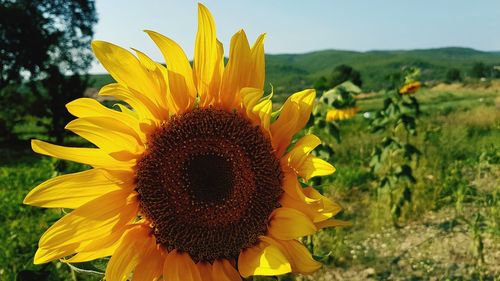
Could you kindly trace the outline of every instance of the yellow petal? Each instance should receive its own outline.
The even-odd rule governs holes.
[[[138,120],[143,122],[149,120],[159,124],[162,119],[162,115],[161,111],[157,105],[147,97],[140,93],[131,90],[118,83],[113,83],[102,87],[98,95],[106,97],[110,96],[123,101],[127,103],[134,109],[138,116]]]
[[[298,175],[302,177],[306,181],[313,177],[320,176],[324,176],[329,175],[335,172],[335,168],[329,163],[317,157],[310,155],[303,161],[301,166],[297,168]]]
[[[125,232],[125,233],[121,242],[109,261],[106,269],[105,276],[106,280],[121,281],[127,280],[130,274],[142,259],[145,253],[145,249],[151,241],[149,232],[149,228],[142,226],[137,226]]]
[[[84,164],[90,165],[96,168],[104,168],[112,170],[126,170],[130,169],[135,165],[135,161],[119,161],[113,158],[100,149],[94,148],[86,148],[66,147],[55,145],[38,140],[32,140],[31,143],[33,151],[37,152],[37,153],[57,158],[76,162]]]
[[[134,48],[132,48],[136,53],[137,57],[140,62],[149,73],[150,74],[156,70],[157,66],[156,67],[156,62],[154,61],[150,58],[144,53]]]
[[[241,279],[240,275],[233,265],[227,260],[225,259],[221,259],[223,260],[218,260],[214,261],[213,266],[212,274],[213,274],[212,278],[213,280],[224,281],[241,281]]]
[[[139,60],[144,67],[148,70],[148,73],[152,78],[156,86],[157,92],[155,93],[151,93],[150,96],[152,96],[152,100],[156,101],[156,103],[161,110],[163,120],[167,120],[169,116],[169,110],[168,106],[167,97],[170,93],[168,86],[168,77],[166,69],[163,71],[164,67],[154,61],[145,54],[138,50],[134,49],[137,55]]]
[[[321,203],[322,208],[321,211],[331,213],[332,216],[337,214],[337,213],[341,211],[342,207],[340,205],[333,202],[328,198],[320,194],[317,190],[312,187],[307,187],[303,189],[304,193],[307,197],[319,200]]]
[[[286,193],[281,196],[280,203],[283,207],[294,208],[307,215],[314,223],[326,220],[332,217],[336,214],[341,210],[340,206],[332,202],[327,198],[318,193],[320,198],[314,197],[317,201],[310,203],[303,201],[297,200]],[[306,197],[306,198],[314,199],[310,197]],[[308,187],[312,189],[314,188]]]
[[[201,280],[201,277],[197,267],[191,258],[187,253],[180,253],[176,250],[172,250],[167,256],[164,264],[163,271],[163,277],[164,281],[197,281]]]
[[[99,117],[86,117],[78,118],[70,122],[66,128],[68,129],[72,129],[79,126],[93,127],[99,130],[111,131],[118,136],[115,137],[123,140],[127,144],[123,144],[129,148],[127,150],[133,151],[134,146],[140,146],[136,148],[142,150],[146,142],[147,144],[147,134],[139,127],[142,126],[138,123],[124,123],[122,118],[120,121],[112,117],[102,116]],[[109,148],[109,151],[117,151],[117,149]]]
[[[111,130],[112,129],[135,137],[142,143],[146,143],[146,134],[141,130],[139,121],[128,114],[107,108],[94,99],[86,98],[79,98],[65,105],[66,107],[71,114],[77,117],[84,118],[95,125]]]
[[[266,99],[256,104],[258,105],[255,105],[252,111],[259,116],[260,120],[260,126],[267,132],[269,132],[270,123],[272,111],[272,102],[270,99]]]
[[[245,278],[255,275],[273,276],[285,274],[291,272],[291,266],[285,255],[279,250],[279,248],[264,241],[260,241],[256,246],[245,249],[240,254],[238,260],[238,269],[240,274]]]
[[[285,255],[290,262],[292,270],[292,272],[304,274],[309,274],[314,272],[321,268],[322,264],[318,261],[314,260],[311,254],[306,247],[296,240],[290,240],[286,241],[280,240],[275,240],[269,237],[263,237],[263,240],[269,243],[277,246]]]
[[[206,7],[199,3],[198,6],[198,28],[195,45],[193,67],[196,80],[196,86],[199,94],[202,100],[208,99],[207,95],[213,94],[210,90],[210,86],[214,73],[220,61],[218,54],[218,50],[215,24],[212,15]]]
[[[51,226],[42,236],[39,243],[39,248],[46,249],[52,248],[55,249],[75,243],[80,243],[100,238],[106,235],[109,235],[135,218],[137,214],[138,206],[136,195],[127,190],[118,190],[106,194],[91,201],[77,209],[66,215]]]
[[[232,37],[231,42],[228,64],[224,71],[220,94],[219,98],[219,102],[224,109],[231,110],[239,107],[241,103],[241,99],[239,95],[241,89],[250,86],[250,79],[249,70],[252,69],[251,52],[246,35],[243,30],[241,30]]]
[[[263,89],[264,85],[265,77],[265,61],[264,48],[265,34],[261,34],[257,39],[251,49],[252,66],[252,70],[250,72],[251,76],[249,86],[257,88]]]
[[[110,256],[114,253],[120,244],[124,235],[124,233],[132,227],[131,225],[126,225],[120,229],[115,231],[110,235],[106,236],[102,238],[91,241],[80,249],[77,254],[66,260],[64,262],[73,263],[84,262],[93,260],[105,257]]]
[[[288,169],[293,170],[297,174],[304,178],[306,181],[315,176],[322,176],[331,174],[336,170],[331,164],[312,155],[309,155],[311,151],[321,143],[320,139],[316,136],[311,134],[302,137],[295,145],[293,149],[284,156],[281,160],[282,167],[286,167],[285,170]]]
[[[79,98],[66,104],[66,107],[71,114],[77,117],[107,117],[119,119],[123,118],[131,122],[137,122],[137,120],[133,120],[133,117],[127,116],[120,112],[106,107],[101,104],[97,100],[89,98]]]
[[[102,64],[108,71],[113,78],[119,83],[127,86],[146,95],[153,93],[157,93],[158,90],[145,69],[136,57],[128,51],[120,47],[110,43],[102,41],[92,41],[92,48],[96,56]]]
[[[81,248],[81,244],[77,243],[73,243],[73,244],[66,245],[58,248],[48,249],[39,248],[36,252],[34,258],[34,264],[41,264],[46,263],[53,260],[59,259],[63,257],[71,255],[77,252],[79,247],[80,248]]]
[[[121,112],[125,113],[130,116],[136,119],[138,119],[138,113],[132,110],[126,106],[122,104],[115,104],[116,107],[117,105]]]
[[[144,254],[140,261],[137,265],[133,275],[132,281],[142,281],[157,280],[162,275],[163,271],[163,265],[165,261],[165,252],[161,247],[156,241],[155,237],[152,234],[151,236],[152,230],[146,225],[148,234],[147,239],[148,240],[144,248]]]
[[[185,102],[184,100],[185,98],[183,93],[180,94],[181,95],[179,98],[179,94],[174,92],[170,91],[169,84],[170,86],[169,78],[169,71],[166,67],[162,65],[157,63],[157,68],[163,77],[164,82],[165,80],[166,86],[165,84],[166,90],[166,102],[168,110],[172,116],[174,114],[179,114],[183,112],[184,109],[181,109],[183,103],[190,103],[191,101],[186,100]],[[170,74],[170,75],[174,75],[175,74]]]
[[[163,55],[167,64],[169,85],[170,91],[178,108],[177,113],[180,113],[187,109],[193,104],[196,97],[196,90],[193,79],[193,73],[186,55],[179,45],[172,40],[154,31],[146,30],[145,32],[149,35],[158,47]]]
[[[290,172],[286,172],[284,173],[283,184],[283,188],[284,192],[294,199],[303,202],[310,204],[313,203],[318,202],[319,200],[311,198],[306,197],[300,184],[295,173]]]
[[[241,89],[240,94],[243,104],[243,111],[249,118],[255,126],[259,126],[264,129],[264,131],[269,133],[269,129],[271,116],[272,112],[272,102],[270,98],[271,97],[262,99],[264,91],[258,88],[244,87],[246,88]]]
[[[321,206],[320,202],[313,204],[308,204],[303,201],[299,201],[293,198],[285,192],[280,199],[280,206],[287,208],[292,208],[297,210],[308,216],[311,221],[314,222],[325,220],[332,216],[325,215],[319,210],[323,206]]]
[[[124,133],[114,129],[95,125],[103,122],[99,122],[105,118],[78,118],[67,124],[65,128],[79,135],[97,146],[107,153],[113,156],[113,153],[119,152],[128,153],[129,157],[126,159],[117,159],[120,160],[129,160],[137,158],[142,154],[145,148],[141,140],[137,140],[137,135],[130,135],[131,132]]]
[[[322,195],[312,187],[302,188],[295,174],[291,172],[285,172],[283,183],[283,187],[284,193],[280,200],[280,204],[284,207],[287,207],[296,209],[307,215],[314,222],[319,222],[330,218],[335,215],[341,210],[341,206],[333,202],[326,197]]]
[[[289,97],[284,104],[280,114],[277,120],[270,126],[273,141],[273,145],[278,156],[282,156],[289,144],[293,136],[301,129],[305,126],[310,117],[316,94],[314,89],[309,89],[294,94]]]
[[[161,276],[163,272],[163,265],[165,261],[165,256],[163,251],[153,238],[151,242],[147,244],[145,251],[145,255],[136,267],[135,272],[134,270],[132,281],[143,281],[158,280]]]
[[[241,88],[240,95],[242,99],[244,112],[247,116],[251,120],[253,124],[260,124],[260,119],[259,115],[254,113],[253,110],[255,106],[259,101],[263,95],[264,91],[262,89],[246,87],[242,89]]]
[[[311,220],[304,213],[292,208],[288,208],[282,207],[275,210],[270,217],[270,221],[268,230],[269,234],[278,239],[283,240],[290,240],[309,235],[314,234],[317,230],[317,229]]]
[[[321,140],[316,136],[312,134],[303,136],[294,146],[293,149],[289,152],[283,157],[282,156],[281,162],[283,166],[288,167],[295,171],[296,171],[300,168],[310,152],[314,150],[317,146],[321,144]]]
[[[213,277],[213,266],[211,263],[207,262],[198,262],[196,265],[200,274],[201,278],[201,281],[218,281],[220,277],[221,276],[215,276],[215,280]]]
[[[93,169],[77,173],[59,176],[48,180],[42,183],[29,192],[23,202],[25,204],[48,208],[69,208],[74,209],[96,198],[112,191],[118,190],[122,188],[112,179],[108,173],[103,170],[97,169]]]
[[[217,39],[217,62],[212,79],[210,91],[211,91],[211,101],[213,102],[217,100],[220,95],[221,86],[223,78],[223,74],[225,70],[225,64],[224,49],[223,44],[219,41]]]
[[[217,40],[217,54],[216,63],[214,71],[210,85],[210,95],[207,95],[207,98],[203,99],[203,95],[200,103],[203,107],[211,104],[215,104],[218,99],[220,95],[221,87],[222,86],[223,74],[225,70],[224,59],[224,49],[222,43]]]

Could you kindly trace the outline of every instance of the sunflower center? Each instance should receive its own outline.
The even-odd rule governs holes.
[[[210,154],[204,154],[200,155],[195,155],[187,160],[185,167],[188,184],[195,200],[210,202],[218,202],[224,200],[228,195],[232,189],[234,180],[232,166],[230,161],[222,156]]]
[[[216,259],[232,259],[237,258],[242,249],[255,245],[259,236],[266,233],[268,218],[272,211],[279,206],[278,200],[281,195],[282,172],[269,140],[258,127],[254,127],[247,119],[238,114],[210,108],[211,109],[195,109],[187,113],[173,117],[153,134],[149,141],[147,150],[137,167],[137,190],[140,195],[141,210],[153,222],[155,234],[158,242],[169,251],[175,249],[186,252],[196,261],[212,262]]]

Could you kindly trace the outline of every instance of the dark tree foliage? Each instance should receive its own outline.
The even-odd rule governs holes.
[[[483,63],[481,62],[477,62],[479,63],[475,63],[472,67],[470,75],[474,78],[485,78],[490,76],[491,70],[490,68]]]
[[[0,131],[7,131],[12,132],[13,126],[25,115],[48,116],[55,122],[50,127],[54,127],[62,115],[53,108],[57,107],[64,108],[64,104],[69,101],[65,92],[68,88],[82,89],[87,80],[81,77],[89,68],[93,58],[90,48],[90,43],[93,36],[93,27],[97,21],[94,0],[0,0],[0,106],[8,106],[14,101],[19,102],[12,106],[13,110],[6,110],[0,109]],[[61,139],[60,135],[55,134],[55,130],[50,130],[57,139]],[[83,95],[83,89],[78,95]]]
[[[52,121],[48,129],[49,134],[54,137],[56,142],[62,142],[65,132],[64,128],[67,122],[73,117],[69,114],[64,105],[69,102],[77,98],[81,97],[83,92],[87,89],[89,82],[87,77],[83,77],[77,74],[73,74],[69,76],[62,75],[56,67],[53,67],[48,70],[49,79],[43,80],[43,89],[45,92],[42,98],[38,100],[40,107],[44,109],[44,113],[52,117]],[[55,96],[51,95],[50,93],[59,93]]]
[[[71,1],[61,0],[19,0],[15,1],[0,0],[0,36],[1,81],[3,86],[5,82],[18,82],[21,78],[21,72],[26,71],[35,79],[52,65],[57,65],[62,73],[70,72],[79,73],[88,69],[92,60],[92,54],[89,47],[93,34],[93,26],[97,21],[94,0],[75,0]]]
[[[318,91],[324,91],[329,89],[330,88],[327,80],[326,77],[322,76],[314,83],[314,88]]]
[[[452,68],[448,70],[446,74],[446,82],[450,83],[453,82],[457,82],[462,81],[462,77],[459,69],[455,68]]]
[[[500,66],[494,66],[492,72],[492,77],[495,78],[500,78]]]
[[[350,81],[354,84],[361,87],[362,85],[361,75],[360,72],[354,69],[350,66],[343,64],[334,68],[331,78],[330,85],[331,89],[332,88],[346,81]]]

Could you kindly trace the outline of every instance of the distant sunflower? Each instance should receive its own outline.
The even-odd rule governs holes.
[[[336,108],[328,110],[326,117],[326,121],[344,120],[353,118],[359,110],[359,108],[357,107],[354,107],[350,108]]]
[[[278,275],[290,272],[311,273],[321,266],[298,239],[322,228],[343,224],[330,218],[340,211],[340,207],[309,186],[304,188],[300,181],[333,173],[335,167],[309,153],[321,142],[315,135],[305,135],[290,148],[292,138],[308,121],[315,98],[315,90],[305,90],[291,95],[284,104],[277,119],[271,123],[272,103],[269,96],[263,98],[264,72],[264,35],[259,36],[252,48],[241,30],[232,37],[228,63],[224,65],[223,47],[216,37],[214,22],[210,13],[203,5],[199,5],[199,19],[193,67],[180,47],[171,39],[152,31],[145,31],[162,51],[167,67],[155,62],[137,50],[135,56],[123,48],[101,41],[94,41],[92,47],[97,57],[117,82],[103,87],[99,94],[116,98],[131,106],[119,106],[119,110],[109,109],[93,99],[81,98],[67,104],[67,110],[78,118],[65,127],[95,144],[97,148],[62,147],[37,140],[32,140],[32,148],[37,153],[90,165],[93,169],[50,179],[36,187],[25,198],[23,203],[48,208],[68,208],[74,210],[52,225],[41,237],[34,261],[38,264],[62,258],[67,262],[82,262],[110,256],[105,275],[106,280],[145,280],[236,280],[253,275]]]
[[[418,81],[414,81],[406,84],[402,87],[400,88],[399,92],[401,95],[410,94],[414,93],[420,89],[421,85],[422,84]]]

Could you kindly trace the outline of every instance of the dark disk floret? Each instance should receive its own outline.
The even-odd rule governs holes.
[[[255,245],[258,237],[266,233],[268,219],[273,210],[279,206],[278,202],[281,194],[282,174],[279,161],[275,155],[269,139],[259,127],[252,126],[250,122],[239,114],[211,108],[195,109],[182,115],[174,116],[151,136],[147,150],[137,167],[137,190],[140,195],[141,210],[153,223],[157,241],[169,251],[175,249],[189,253],[193,260],[212,262],[216,259],[235,259],[243,249]]]

